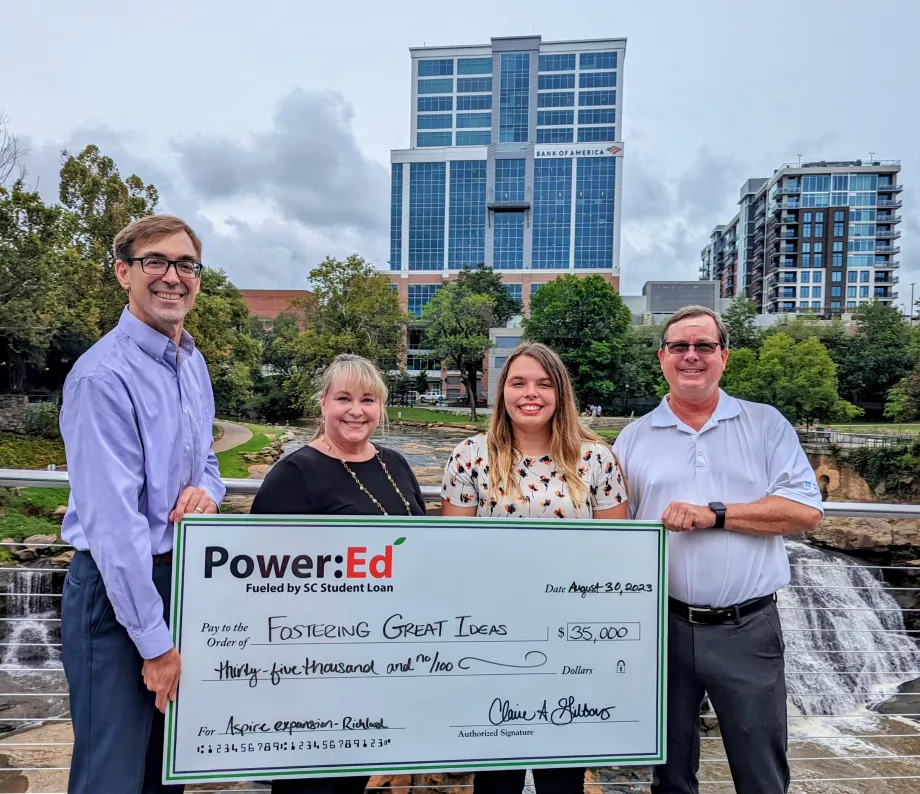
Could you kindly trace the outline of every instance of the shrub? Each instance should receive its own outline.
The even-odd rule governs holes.
[[[28,434],[50,439],[57,439],[61,438],[59,426],[59,415],[60,409],[58,403],[46,402],[30,403],[28,407],[27,423],[26,427]]]

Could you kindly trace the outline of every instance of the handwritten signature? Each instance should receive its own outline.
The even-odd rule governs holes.
[[[576,703],[575,696],[567,696],[559,699],[556,708],[551,710],[545,699],[540,707],[529,710],[502,698],[494,698],[489,709],[489,721],[493,726],[516,722],[545,722],[557,725],[566,725],[579,720],[599,719],[601,721],[609,720],[614,706],[596,706],[585,703]]]

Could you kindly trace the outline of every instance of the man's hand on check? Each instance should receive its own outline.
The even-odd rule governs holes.
[[[169,522],[180,521],[185,514],[213,514],[218,512],[217,505],[202,488],[187,487],[182,493],[169,516]]]

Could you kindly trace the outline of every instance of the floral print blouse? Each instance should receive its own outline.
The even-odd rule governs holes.
[[[625,502],[627,498],[624,477],[610,448],[604,444],[593,442],[583,443],[578,471],[587,488],[588,504],[575,504],[570,494],[565,475],[557,470],[550,456],[534,457],[520,456],[516,467],[521,492],[520,496],[499,492],[494,499],[489,496],[489,465],[485,434],[479,434],[462,441],[454,450],[446,466],[441,489],[442,499],[452,504],[477,507],[476,516],[524,518],[591,518],[594,512],[607,509]]]

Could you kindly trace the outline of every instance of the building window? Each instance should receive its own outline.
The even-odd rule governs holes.
[[[529,291],[530,297],[533,298],[537,293],[539,289],[544,284],[538,283],[531,283]]]
[[[419,77],[423,77],[449,75],[453,75],[454,71],[453,64],[453,59],[421,59],[418,64],[418,73]]]
[[[391,226],[390,249],[390,270],[401,270],[402,239],[403,167],[402,163],[392,164],[391,185]]]
[[[503,336],[505,335],[496,337],[496,348],[501,349],[514,349],[521,343],[522,339],[521,335],[513,336]],[[531,284],[530,292],[531,298],[536,291],[536,288],[540,286],[539,284]]]
[[[470,78],[457,78],[457,93],[481,93],[492,92],[492,77],[474,77]]]
[[[821,296],[821,287],[812,287],[812,297],[815,298],[820,298]]]
[[[869,297],[869,286],[859,286],[859,297],[864,298]]]
[[[599,88],[616,87],[616,72],[595,72],[593,73],[581,73],[579,79],[579,88]]]
[[[615,141],[615,127],[588,127],[586,128],[580,128],[578,132],[578,141],[582,142]]]
[[[437,96],[433,97],[419,97],[417,101],[417,109],[419,113],[432,112],[440,112],[451,111],[453,108],[453,97],[450,96],[444,97]]]
[[[831,297],[841,297],[841,290],[842,288],[838,286],[834,286],[832,287],[831,288]]]
[[[574,124],[574,110],[557,110],[553,111],[538,111],[538,126],[554,126],[565,125],[570,126]]]
[[[457,75],[492,75],[493,61],[492,57],[480,57],[478,58],[461,58],[457,60]]]
[[[409,268],[413,270],[440,270],[444,265],[444,223],[446,175],[446,163],[442,162],[432,163],[410,163],[409,237]]]
[[[831,313],[840,313],[841,307],[841,301],[831,301]]]
[[[571,215],[572,159],[568,158],[539,159],[534,162],[533,243],[532,268],[568,268]]]
[[[860,271],[860,282],[866,283],[870,281],[870,271]]]
[[[800,275],[800,283],[808,283],[810,279],[810,273],[808,272],[802,272]]]
[[[802,219],[803,223],[807,223],[808,224],[812,223],[813,217],[813,213],[809,212],[804,212]],[[810,235],[805,235],[808,236]]]
[[[543,55],[539,56],[539,72],[568,71],[575,71],[575,54],[554,54],[552,55]]]
[[[842,282],[842,271],[832,271],[832,276],[831,278],[832,282]]]
[[[857,283],[857,271],[848,271],[847,276],[847,283]]]
[[[538,79],[538,90],[545,90],[570,89],[575,88],[575,76],[573,72],[569,74],[552,74],[540,75]]]
[[[497,370],[501,370],[504,366],[507,360],[507,356],[496,356],[494,359],[494,368]]]
[[[580,52],[579,63],[581,70],[592,70],[613,69],[617,69],[617,53],[615,52]]]
[[[471,128],[491,128],[491,113],[458,113],[456,119],[458,129]]]
[[[441,287],[441,284],[408,284],[408,312],[416,318],[420,317],[424,308],[431,300]]]
[[[843,263],[843,253],[832,253],[832,267],[842,267]]]
[[[493,268],[497,270],[518,270],[523,268],[523,254],[525,219],[525,212],[505,212],[495,213],[493,224],[494,229],[493,244]],[[517,286],[520,298],[520,285],[507,285]]]
[[[492,106],[492,95],[482,95],[470,96],[466,95],[457,97],[457,111],[491,110]]]
[[[813,283],[820,283],[822,280],[822,271],[817,271],[812,273],[812,279]]]
[[[833,226],[833,237],[842,237],[844,233],[844,224],[841,222],[835,222]]]
[[[451,146],[452,136],[451,132],[417,132],[417,147],[447,147]]]
[[[611,125],[615,124],[615,120],[616,110],[612,108],[607,109],[582,109],[578,111],[578,123],[581,125],[587,125],[600,124]]]
[[[450,227],[449,242],[448,265],[450,269],[459,269],[465,266],[472,267],[485,260],[486,190],[486,160],[471,160],[469,161],[454,161],[450,163],[450,198],[449,223]]]
[[[520,301],[522,298],[522,284],[515,284],[503,283],[502,286],[510,298]]]
[[[808,238],[812,236],[812,224],[805,222],[807,223],[803,223],[802,232],[802,238]]]
[[[569,143],[573,142],[573,137],[574,133],[572,128],[541,128],[537,130],[537,143]]]
[[[606,91],[583,91],[579,92],[579,107],[610,105],[616,105],[616,90],[608,90]]]
[[[574,264],[576,268],[600,269],[612,267],[613,262],[614,232],[614,186],[616,158],[579,158],[577,162],[576,188]]]
[[[834,222],[843,222],[845,219],[845,212],[838,210],[834,212]]]
[[[452,78],[440,79],[418,80],[418,94],[449,94],[453,93],[453,88],[454,82]]]
[[[489,145],[491,142],[491,130],[484,130],[482,131],[458,131],[456,134],[456,146],[472,146]]]
[[[417,129],[424,130],[451,129],[453,125],[453,116],[450,112],[445,114],[419,114],[417,117]]]
[[[570,107],[574,106],[574,92],[555,92],[553,93],[542,93],[538,94],[538,108],[564,107]]]
[[[800,291],[799,296],[801,298],[808,298],[809,296],[809,287],[805,286],[799,287]]]
[[[499,142],[526,142],[528,138],[530,57],[529,53],[509,53],[501,55],[500,110],[499,121]]]
[[[497,202],[522,202],[525,198],[525,181],[526,161],[522,159],[498,159],[495,165],[495,196]]]
[[[857,286],[847,286],[847,297],[853,298],[857,297]]]
[[[414,354],[410,353],[407,355],[406,366],[408,371],[423,371],[441,370],[441,363],[436,359],[426,354]]]
[[[811,305],[813,310],[814,309],[820,309],[821,305],[820,301],[813,301]]]

